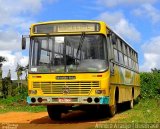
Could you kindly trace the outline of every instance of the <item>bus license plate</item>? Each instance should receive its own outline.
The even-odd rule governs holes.
[[[58,98],[59,102],[71,102],[71,99],[69,98],[59,98],[59,100]]]

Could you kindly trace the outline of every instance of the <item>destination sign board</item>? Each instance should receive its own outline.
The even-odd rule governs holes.
[[[47,24],[35,25],[34,28],[34,33],[65,33],[70,32],[68,33],[77,32],[96,32],[100,30],[100,26],[99,28],[100,25],[97,23],[56,23],[54,24]]]

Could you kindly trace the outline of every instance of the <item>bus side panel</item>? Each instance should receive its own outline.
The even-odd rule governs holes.
[[[140,94],[140,76],[137,72],[135,75],[134,86],[135,84],[134,91],[134,99],[138,97]]]
[[[117,87],[119,92],[118,95],[118,103],[121,103],[126,101],[130,101],[132,98],[133,95],[134,99],[140,94],[139,78],[139,74],[134,72],[134,71],[129,70],[126,68],[124,68],[115,64],[114,67],[114,75],[111,75],[111,80],[110,97],[111,95],[110,105],[114,104],[115,95],[116,87]]]

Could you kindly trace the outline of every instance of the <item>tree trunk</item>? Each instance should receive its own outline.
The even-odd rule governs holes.
[[[11,78],[7,78],[8,84],[8,97],[11,97],[12,95],[12,89]]]

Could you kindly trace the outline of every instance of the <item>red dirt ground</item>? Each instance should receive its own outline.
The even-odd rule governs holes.
[[[11,129],[29,129],[27,128],[34,129],[70,129],[74,128],[79,129],[85,129],[91,127],[95,127],[96,125],[96,123],[103,122],[114,122],[117,120],[126,117],[122,114],[118,114],[112,118],[105,118],[103,119],[98,117],[93,114],[89,115],[87,113],[80,111],[75,111],[67,114],[63,114],[62,119],[63,120],[57,121],[52,121],[48,116],[47,112],[32,113],[28,112],[12,112],[1,114],[0,115],[0,124],[0,128],[3,127],[1,128],[14,127]],[[10,123],[16,123],[13,125]],[[8,124],[9,122],[10,124]]]

